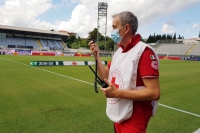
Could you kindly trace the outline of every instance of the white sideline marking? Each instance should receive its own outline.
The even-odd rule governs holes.
[[[192,133],[200,133],[200,128],[198,129],[194,132]]]
[[[30,67],[44,71],[50,73],[60,76],[65,77],[70,79],[79,81],[84,83],[93,85],[93,84],[85,81],[74,78],[67,76],[57,73],[43,69],[36,67],[25,64],[12,60],[6,58],[0,57],[0,58],[4,58],[3,59],[11,61],[16,63]]]
[[[179,109],[175,108],[162,104],[159,103],[159,105],[164,107],[168,108],[181,112],[192,115],[198,117],[200,117],[200,115],[196,114],[186,111]]]
[[[11,61],[16,63],[30,67],[41,70],[47,72],[60,76],[65,77],[70,79],[75,80],[88,84],[92,85],[94,84],[85,81],[74,78],[60,74],[50,71],[36,67],[25,64],[12,60],[6,58],[0,57],[1,58]],[[159,103],[159,105],[170,109],[178,111],[184,113],[198,117],[200,117],[200,115],[196,114],[190,112],[175,108],[169,106]],[[200,129],[197,130],[198,132],[195,131],[195,133],[200,133]]]

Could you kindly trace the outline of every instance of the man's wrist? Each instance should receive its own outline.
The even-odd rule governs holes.
[[[116,94],[115,98],[122,98],[123,96],[123,92],[124,94],[123,90],[118,89],[116,90]]]
[[[96,59],[99,60],[100,58],[100,56],[98,52],[96,55]]]

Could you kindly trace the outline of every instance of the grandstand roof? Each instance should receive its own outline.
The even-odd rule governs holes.
[[[65,37],[68,36],[70,35],[67,33],[59,32],[55,31],[51,31],[45,30],[35,29],[29,28],[19,27],[4,25],[0,25],[0,33],[5,33],[16,34],[20,33],[18,34],[38,35],[43,35],[56,36],[54,37],[58,36],[62,36],[60,37],[65,36]]]
[[[61,30],[57,32],[59,32],[66,33],[70,35],[72,35],[76,37],[77,37],[77,33],[65,31],[66,30]]]

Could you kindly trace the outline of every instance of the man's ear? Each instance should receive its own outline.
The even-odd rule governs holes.
[[[131,25],[127,24],[125,26],[125,33],[128,33],[130,30],[130,26]]]

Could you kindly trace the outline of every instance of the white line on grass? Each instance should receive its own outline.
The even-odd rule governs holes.
[[[167,108],[175,110],[181,112],[192,115],[198,117],[200,117],[200,115],[196,114],[186,111],[179,109],[175,108],[162,104],[159,103],[159,105]]]
[[[200,128],[198,129],[194,132],[192,133],[200,133]]]
[[[60,74],[50,71],[36,67],[25,64],[12,60],[6,58],[0,57],[0,58],[4,58],[3,59],[11,61],[16,63],[30,67],[44,71],[50,73],[60,76],[68,78],[74,80],[82,82],[88,84],[92,85],[94,84],[85,81],[74,78]],[[191,115],[198,117],[200,117],[200,115],[196,114],[190,112],[175,108],[169,106],[159,103],[159,105],[170,109],[185,113]],[[196,130],[198,131],[200,130]],[[200,132],[196,132],[198,133]]]
[[[4,58],[3,59],[11,61],[16,63],[30,67],[44,71],[50,73],[60,76],[68,78],[74,80],[82,82],[88,84],[93,85],[93,84],[85,81],[74,78],[64,75],[50,71],[36,67],[25,64],[12,60],[6,58],[0,57],[0,58]]]

